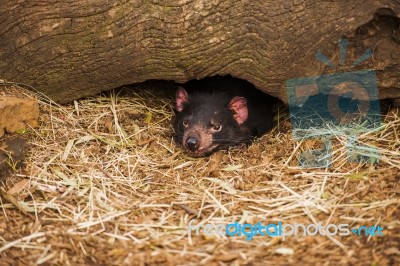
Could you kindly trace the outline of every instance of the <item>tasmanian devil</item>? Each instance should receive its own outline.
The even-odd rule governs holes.
[[[271,110],[271,106],[274,101],[273,98],[256,89],[251,83],[240,79],[236,79],[229,76],[223,77],[212,77],[199,81],[192,81],[185,84],[185,88],[181,86],[177,89],[175,99],[175,116],[174,121],[175,141],[181,145],[189,155],[195,157],[206,156],[217,150],[226,149],[232,146],[243,144],[247,144],[255,137],[259,137],[271,129],[273,115]]]

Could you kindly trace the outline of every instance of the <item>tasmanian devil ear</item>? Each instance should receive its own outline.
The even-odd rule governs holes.
[[[245,98],[244,97],[240,97],[236,96],[232,98],[228,105],[229,109],[231,109],[232,110],[234,114],[234,118],[237,122],[240,125],[244,123],[246,121],[248,117],[248,113],[247,102]]]
[[[189,97],[186,91],[183,87],[179,86],[177,92],[176,91],[175,105],[175,109],[179,112],[181,112],[184,108],[185,103],[189,102]]]

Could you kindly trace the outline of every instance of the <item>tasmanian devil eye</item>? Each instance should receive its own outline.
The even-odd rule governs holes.
[[[213,126],[213,130],[216,131],[220,131],[221,129],[221,125],[216,125],[218,124],[214,125]]]
[[[184,127],[187,127],[188,126],[188,122],[185,118],[185,121],[184,119],[182,123]]]

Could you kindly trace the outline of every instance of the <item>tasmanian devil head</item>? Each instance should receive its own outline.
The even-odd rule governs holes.
[[[198,91],[190,95],[187,92],[184,88],[180,87],[176,93],[175,103],[176,115],[174,123],[175,135],[175,140],[184,147],[185,150],[192,156],[196,157],[208,155],[214,151],[220,149],[225,149],[231,146],[247,142],[252,138],[250,134],[246,133],[245,124],[248,118],[248,113],[247,102],[244,97],[234,96],[222,91]]]

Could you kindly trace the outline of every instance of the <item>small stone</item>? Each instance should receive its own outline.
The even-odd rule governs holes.
[[[22,167],[24,161],[24,157],[26,141],[20,137],[16,137],[16,138],[2,142],[0,142],[0,180],[6,178],[10,172],[14,171]]]
[[[38,126],[39,110],[39,106],[37,101],[33,99],[26,99],[14,97],[7,97],[0,97],[0,138],[6,133],[4,132],[13,133],[19,130],[23,130],[28,129],[27,124],[34,128]]]

